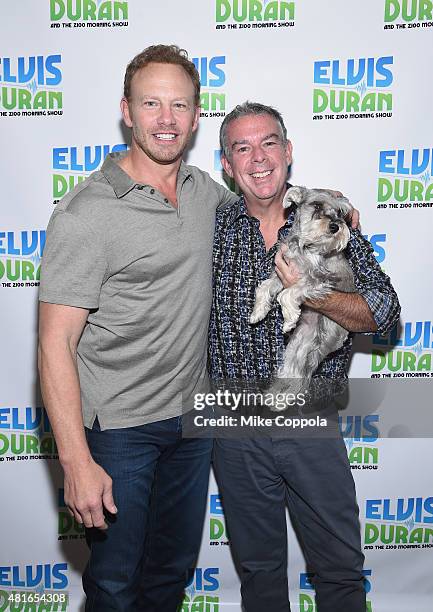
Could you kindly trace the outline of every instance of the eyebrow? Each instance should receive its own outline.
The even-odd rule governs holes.
[[[272,138],[281,141],[281,136],[276,133],[272,133],[267,135],[260,141],[263,142]],[[233,142],[231,148],[233,149],[235,146],[245,144],[249,144],[249,141],[245,139],[241,140],[237,140]]]
[[[149,99],[152,100],[159,100],[161,99],[159,95],[154,95],[144,93],[146,94],[143,94],[138,98],[139,102],[142,102]],[[187,96],[180,96],[172,99],[174,100],[171,101],[185,101],[190,102],[190,98]]]

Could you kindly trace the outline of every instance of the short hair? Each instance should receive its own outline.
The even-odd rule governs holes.
[[[281,114],[275,108],[255,102],[246,101],[242,104],[236,106],[229,114],[225,116],[220,128],[220,147],[224,156],[229,159],[230,155],[227,140],[227,130],[230,123],[235,120],[241,117],[253,115],[257,116],[264,115],[269,115],[277,121],[281,128],[284,146],[288,142],[287,135],[287,130]]]
[[[124,79],[124,96],[129,102],[131,94],[131,82],[133,77],[136,72],[151,63],[173,64],[181,66],[190,78],[194,87],[194,102],[196,106],[200,106],[200,76],[193,62],[189,60],[187,51],[178,47],[177,45],[166,45],[160,44],[148,47],[134,57],[127,66]]]

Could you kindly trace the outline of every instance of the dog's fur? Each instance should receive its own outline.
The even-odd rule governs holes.
[[[355,292],[352,270],[343,252],[351,235],[344,217],[354,209],[345,197],[336,197],[327,191],[302,187],[290,187],[286,193],[283,202],[285,209],[295,203],[297,208],[292,230],[280,246],[284,258],[295,263],[300,275],[300,280],[285,290],[275,272],[257,287],[255,304],[249,322],[253,324],[263,319],[269,312],[275,297],[281,306],[284,319],[283,332],[288,332],[294,329],[285,350],[283,362],[277,373],[282,388],[293,393],[307,392],[313,372],[324,358],[342,346],[348,335],[348,331],[327,317],[303,305],[304,301],[320,299],[326,296],[334,289],[349,292]]]

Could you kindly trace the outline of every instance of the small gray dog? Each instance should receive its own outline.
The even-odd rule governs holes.
[[[305,300],[322,299],[334,289],[346,292],[355,292],[352,270],[343,252],[351,236],[344,217],[354,209],[346,198],[333,196],[329,191],[299,187],[290,187],[286,193],[283,202],[285,209],[295,203],[297,209],[292,229],[289,235],[281,244],[281,251],[285,259],[294,262],[300,274],[300,280],[286,290],[275,272],[257,287],[255,303],[249,323],[257,323],[267,315],[276,297],[281,307],[284,319],[283,332],[288,332],[295,328],[286,347],[283,362],[277,373],[282,388],[295,394],[308,390],[313,372],[325,357],[342,346],[349,332],[329,318],[305,306],[300,309]]]

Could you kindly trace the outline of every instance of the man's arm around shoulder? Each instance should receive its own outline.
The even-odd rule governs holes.
[[[88,527],[106,528],[103,506],[111,513],[117,512],[112,495],[112,480],[106,473],[93,459],[90,453],[85,436],[81,408],[80,389],[76,357],[77,346],[86,322],[89,311],[83,308],[40,302],[38,360],[42,393],[45,405],[55,437],[65,478],[64,487],[65,502],[77,521]]]

